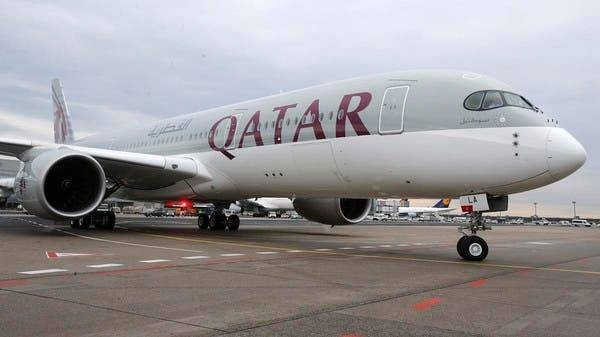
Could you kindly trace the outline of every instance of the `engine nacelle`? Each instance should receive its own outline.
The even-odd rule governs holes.
[[[372,199],[358,199],[336,198],[313,198],[309,199],[294,199],[293,204],[296,212],[308,220],[330,225],[349,225],[361,222],[368,214],[371,208],[372,203]]]
[[[26,210],[30,213],[46,219],[64,219],[81,217],[95,210],[103,200],[106,187],[106,180],[104,172],[100,164],[91,156],[69,150],[48,150],[31,156],[24,161],[24,165],[15,180],[14,190]]]

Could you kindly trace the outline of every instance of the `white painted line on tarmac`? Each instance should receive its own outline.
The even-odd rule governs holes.
[[[33,275],[50,273],[65,272],[69,270],[63,269],[46,269],[44,270],[35,270],[29,271],[19,272],[19,274]]]
[[[304,251],[301,250],[289,250],[286,252],[291,253],[299,253]]]
[[[537,245],[552,245],[552,243],[548,242],[542,242],[533,241],[529,242],[525,242],[528,244]]]
[[[171,260],[163,259],[156,259],[152,260],[142,260],[138,262],[145,263],[157,263],[164,262],[168,262]]]
[[[338,249],[343,250],[352,250],[356,248],[351,247],[341,247]]]
[[[398,244],[395,246],[400,247],[406,247],[411,245],[408,244]]]
[[[376,247],[374,246],[360,246],[360,248],[365,249],[371,249]]]
[[[392,246],[393,245],[389,245],[385,244],[387,245],[380,245],[377,247],[386,248],[391,248]]]
[[[89,265],[86,267],[93,268],[101,268],[118,267],[123,266],[123,264],[111,263],[107,264],[91,265]]]
[[[414,246],[421,246],[426,244],[424,243],[416,242],[418,243],[413,243]]]
[[[269,251],[262,251],[260,252],[256,252],[256,254],[265,255],[279,254],[277,253],[279,252]]]
[[[325,248],[321,248],[317,249],[314,250],[318,251],[330,251],[333,249]]]
[[[210,257],[207,256],[189,256],[185,257],[182,257],[182,259],[194,260],[195,259],[205,259]]]
[[[246,254],[236,253],[228,253],[226,254],[220,254],[220,256],[225,257],[229,257],[242,256]]]
[[[178,251],[187,252],[197,253],[201,253],[203,251],[197,250],[185,249],[169,247],[149,245],[135,243],[122,241],[104,239],[96,237],[88,236],[75,233],[65,230],[60,229],[52,226],[46,225],[39,223],[22,219],[19,220],[28,222],[41,227],[53,230],[66,234],[85,239],[104,242],[141,247],[159,249]]]

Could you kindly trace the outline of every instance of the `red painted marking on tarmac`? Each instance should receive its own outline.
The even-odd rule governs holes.
[[[480,287],[486,284],[487,283],[487,279],[482,279],[474,281],[473,281],[469,283],[468,282],[468,286],[473,287]]]
[[[580,264],[586,264],[590,261],[589,260],[588,258],[583,258],[576,261],[576,262]]]
[[[72,257],[91,256],[96,255],[98,254],[92,253],[71,253],[63,252],[49,251],[45,251],[46,255],[48,259],[52,259],[66,257]]]
[[[339,337],[363,337],[363,335],[356,333],[346,333],[344,334],[343,334]]]
[[[0,280],[0,288],[6,288],[23,285],[28,283],[28,280],[26,279],[13,279],[9,280]]]
[[[443,302],[445,300],[439,297],[433,297],[414,304],[412,305],[413,310],[418,311],[424,311],[430,309],[430,308]]]

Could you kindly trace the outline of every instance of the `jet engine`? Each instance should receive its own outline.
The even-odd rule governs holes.
[[[327,198],[318,198],[302,199],[293,200],[293,205],[297,213],[309,220],[330,225],[349,225],[361,222],[368,214],[371,208],[372,203],[372,199]]]
[[[49,150],[33,155],[26,156],[32,158],[24,158],[24,166],[16,177],[14,189],[24,208],[32,214],[45,218],[64,219],[81,217],[95,210],[103,200],[106,187],[106,178],[102,167],[94,158],[89,155],[69,150]]]

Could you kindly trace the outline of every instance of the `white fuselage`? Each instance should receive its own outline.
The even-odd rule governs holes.
[[[486,111],[471,111],[462,106],[467,95],[479,90],[513,91],[505,84],[483,76],[445,71],[415,71],[374,76],[319,86],[174,118],[144,127],[92,137],[79,141],[76,145],[143,153],[169,155],[194,158],[210,172],[212,181],[187,179],[169,187],[153,190],[120,189],[114,196],[137,200],[160,200],[185,197],[197,200],[237,200],[262,196],[277,197],[432,198],[481,193],[504,195],[541,187],[567,176],[584,163],[586,153],[576,140],[546,115],[536,110],[509,106]]]

